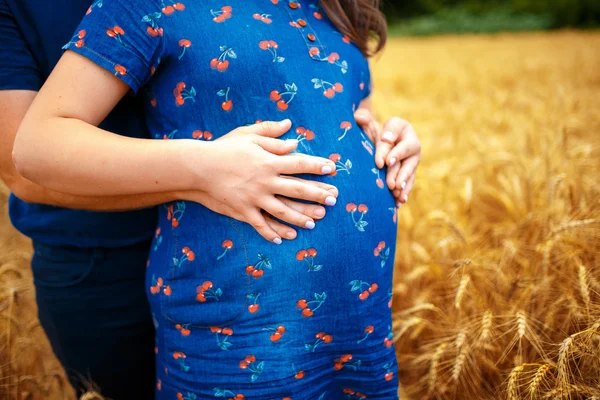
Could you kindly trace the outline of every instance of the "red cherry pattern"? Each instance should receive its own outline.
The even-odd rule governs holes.
[[[255,382],[263,371],[264,369],[264,361],[258,362],[255,356],[249,353],[244,359],[239,362],[239,367],[243,370],[251,372],[251,379],[250,377],[251,382]]]
[[[261,14],[255,13],[254,15],[253,13],[253,18],[262,22],[266,24],[270,24],[272,23],[272,19],[269,17],[272,15],[268,14]]]
[[[220,10],[216,10],[210,9],[210,12],[213,17],[213,21],[217,23],[221,23],[231,18],[232,12],[232,7],[230,6],[223,6]]]
[[[302,126],[298,126],[295,131],[297,135],[298,135],[296,139],[299,141],[306,140],[310,141],[314,139],[315,138],[315,134],[313,131]]]
[[[331,343],[333,340],[333,335],[324,332],[320,332],[315,335],[316,340],[314,342],[310,343],[305,343],[305,349],[309,351],[314,352],[318,346]]]
[[[375,283],[370,284],[367,282],[360,280],[354,280],[350,282],[352,292],[359,292],[358,298],[363,301],[367,299],[371,294],[376,292],[379,286]]]
[[[195,102],[196,91],[193,86],[188,89],[185,82],[178,82],[176,86],[173,91],[173,94],[175,98],[175,102],[178,107],[184,104],[186,100],[191,100]]]
[[[294,83],[290,84],[284,83],[285,90],[284,92],[280,92],[276,90],[272,90],[270,93],[270,99],[272,102],[276,102],[277,109],[280,111],[285,111],[289,106],[289,104],[293,99],[297,93],[297,87]]]
[[[352,354],[346,354],[334,359],[333,369],[337,371],[342,370],[340,369],[346,368],[351,369],[355,371],[359,368],[362,363],[361,360],[353,360]]]
[[[263,328],[263,331],[272,332],[269,336],[270,341],[275,343],[280,341],[286,331],[286,329],[284,325],[280,325],[276,327],[271,327],[271,326]]]
[[[352,124],[348,121],[342,121],[340,124],[340,128],[343,132],[341,136],[339,138],[338,136],[338,141],[341,141],[346,135],[348,131],[352,128]]]
[[[232,110],[233,106],[233,103],[231,99],[229,99],[230,87],[225,88],[227,89],[222,89],[217,92],[217,96],[222,97],[224,99],[221,103],[221,107],[224,111],[228,112]]]
[[[219,72],[223,72],[227,70],[229,66],[229,62],[228,58],[231,59],[236,59],[237,55],[234,50],[230,47],[223,45],[220,48],[220,53],[218,57],[211,59],[209,64],[211,69],[216,70]]]
[[[313,295],[314,300],[307,301],[306,299],[301,299],[296,302],[296,307],[301,311],[301,315],[306,318],[312,317],[315,311],[323,305],[327,297],[326,291],[320,294],[315,292]]]
[[[336,96],[334,94],[343,92],[343,86],[340,82],[332,83],[319,78],[314,78],[310,80],[312,81],[315,89],[323,89],[323,95],[328,98],[332,98]]]
[[[359,340],[358,339],[357,344],[361,343],[362,342],[368,338],[374,331],[374,326],[372,325],[368,325],[363,331],[365,334],[365,336]]]
[[[285,58],[277,55],[278,43],[273,40],[261,40],[259,43],[259,48],[262,50],[268,50],[272,55],[272,61],[282,63],[285,59]]]
[[[328,158],[333,162],[336,164],[336,169],[329,175],[332,176],[336,176],[338,172],[343,171],[344,171],[349,175],[350,175],[350,171],[353,165],[350,159],[348,159],[344,162],[342,162],[342,157],[340,154],[336,153],[331,153]]]
[[[271,263],[268,258],[268,257],[264,255],[259,253],[258,256],[259,260],[256,264],[252,265],[248,265],[246,268],[246,273],[250,276],[257,279],[264,275],[264,268],[272,269]]]
[[[196,296],[196,300],[201,303],[211,300],[218,301],[220,297],[221,297],[223,293],[221,288],[214,288],[212,281],[206,280],[201,285],[197,286],[196,291],[197,295]]]
[[[320,264],[315,264],[314,258],[315,258],[317,254],[317,250],[314,248],[309,248],[305,250],[303,249],[298,251],[295,256],[298,261],[306,261],[308,268],[307,272],[316,271],[320,271],[324,266]]]
[[[368,207],[364,204],[359,204],[358,207],[355,203],[351,203],[347,203],[346,207],[346,211],[350,214],[353,222],[355,226],[359,231],[364,232],[365,228],[368,224],[368,222],[364,220],[364,216],[368,213]],[[357,212],[361,215],[358,219],[354,216]]]
[[[380,241],[377,246],[374,250],[373,253],[375,257],[379,257],[381,260],[380,264],[381,268],[385,267],[386,264],[389,257],[390,251],[390,247],[386,248],[386,246],[385,241]]]

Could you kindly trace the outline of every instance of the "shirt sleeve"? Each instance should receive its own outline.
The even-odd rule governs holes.
[[[0,62],[0,90],[31,90],[38,91],[41,87],[44,81],[37,64],[17,24],[13,14],[5,0],[0,0],[0,54],[2,54],[2,62]]]
[[[164,33],[161,23],[164,18],[160,4],[157,0],[103,0],[94,2],[81,22],[72,38],[62,49],[73,51],[84,56],[124,81],[136,93],[147,83],[159,63],[164,44]]]

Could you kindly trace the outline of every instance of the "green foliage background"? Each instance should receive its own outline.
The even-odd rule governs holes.
[[[419,35],[441,33],[486,32],[552,29],[569,27],[586,28],[600,27],[600,0],[382,0],[383,9],[390,22],[390,29],[392,33],[400,34]]]

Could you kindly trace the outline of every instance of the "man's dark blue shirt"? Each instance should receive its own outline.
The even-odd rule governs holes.
[[[39,90],[62,55],[62,46],[69,41],[93,0],[0,0],[0,90]],[[50,245],[70,245],[82,247],[120,247],[150,239],[155,229],[157,214],[155,208],[128,212],[94,212],[68,209],[38,204],[30,204],[12,195],[9,201],[9,212],[13,225],[24,234],[38,242]],[[124,136],[144,138],[148,137],[143,115],[141,96],[126,96],[99,127]]]

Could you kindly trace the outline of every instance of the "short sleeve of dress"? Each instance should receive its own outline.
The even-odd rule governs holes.
[[[365,65],[364,71],[362,75],[361,87],[363,92],[362,95],[362,100],[363,100],[370,96],[372,88],[371,74],[370,67],[370,63],[367,61]]]
[[[96,0],[88,10],[72,38],[62,49],[73,51],[84,56],[115,75],[129,85],[136,94],[148,81],[160,62],[161,54],[163,50],[163,38],[164,32],[161,26],[161,7],[160,2],[153,0]]]

